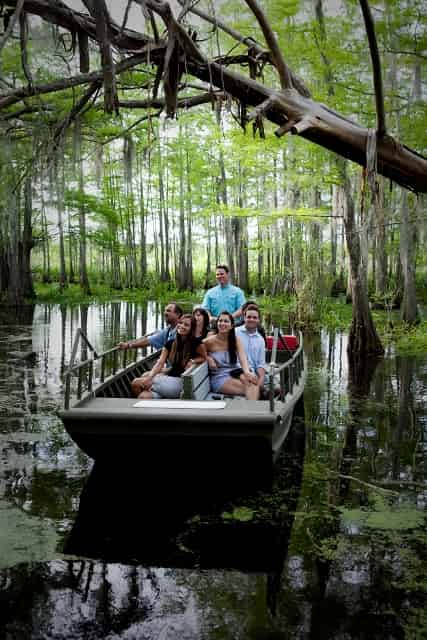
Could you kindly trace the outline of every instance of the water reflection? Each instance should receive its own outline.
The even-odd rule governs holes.
[[[109,303],[104,305],[35,307],[25,319],[4,318],[0,328],[0,583],[1,589],[0,636],[15,638],[79,637],[242,638],[393,638],[414,637],[425,624],[425,562],[427,547],[419,517],[426,504],[427,357],[396,357],[390,352],[370,371],[353,371],[346,360],[346,334],[337,332],[304,337],[310,364],[305,399],[305,430],[294,430],[277,471],[274,491],[233,495],[231,477],[224,482],[200,482],[191,467],[177,467],[163,489],[166,473],[154,461],[136,473],[117,467],[90,471],[92,463],[70,440],[55,413],[62,400],[62,375],[69,358],[76,328],[85,323],[89,339],[99,352],[126,337],[140,335],[161,324],[161,304]],[[63,556],[64,541],[68,550],[83,555]],[[221,470],[222,457],[218,454],[216,467]]]
[[[65,546],[70,559],[35,565],[14,567],[1,573],[3,606],[0,620],[10,637],[37,637],[74,638],[103,637],[113,633],[115,637],[201,638],[205,637],[256,638],[261,630],[274,627],[271,616],[275,614],[284,564],[301,483],[305,443],[304,424],[296,423],[279,460],[271,493],[267,495],[259,492],[243,495],[236,464],[236,483],[222,482],[220,472],[216,478],[203,474],[195,478],[192,471],[181,467],[169,468],[162,479],[156,477],[156,465],[133,470],[120,465],[110,468],[96,462],[81,495],[78,514]],[[25,596],[25,614],[17,605]],[[239,518],[228,518],[233,513],[244,514]]]

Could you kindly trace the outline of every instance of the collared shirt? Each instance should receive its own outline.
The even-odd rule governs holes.
[[[218,285],[208,290],[205,295],[201,306],[207,310],[212,316],[216,317],[223,311],[227,311],[232,314],[240,308],[245,301],[245,296],[242,290],[238,287],[228,283],[224,286]]]
[[[158,331],[154,334],[148,337],[149,344],[155,349],[160,349],[164,347],[169,340],[173,340],[176,335],[176,327],[172,327],[168,325],[168,326],[163,329]]]
[[[255,372],[257,372],[259,368],[266,369],[265,354],[265,344],[264,340],[258,331],[253,332],[249,332],[244,325],[243,325],[236,328],[235,332],[237,337],[239,337],[243,344],[250,368]]]

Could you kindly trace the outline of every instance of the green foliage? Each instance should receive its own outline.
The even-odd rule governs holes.
[[[235,507],[232,512],[226,512],[228,511],[222,513],[222,518],[225,520],[232,520],[242,522],[248,522],[253,520],[255,514],[253,510],[249,508],[244,506]]]
[[[414,529],[422,526],[424,519],[423,514],[413,508],[406,507],[392,509],[386,506],[380,505],[376,505],[374,512],[360,509],[341,509],[343,520],[346,524],[356,524],[360,526],[374,529],[398,531],[404,531]]]
[[[393,338],[396,344],[397,351],[403,355],[415,355],[427,352],[427,321],[425,320],[414,327],[407,326],[402,322],[393,329]]]

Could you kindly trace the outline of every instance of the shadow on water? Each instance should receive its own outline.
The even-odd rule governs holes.
[[[135,460],[122,464],[99,460],[95,464],[80,497],[79,511],[65,547],[65,553],[92,557],[114,562],[134,562],[150,566],[161,566],[211,568],[231,568],[247,571],[270,571],[275,569],[279,550],[285,545],[283,531],[290,530],[290,514],[295,508],[289,501],[295,501],[301,482],[304,447],[303,423],[296,418],[296,425],[276,465],[273,479],[264,477],[263,488],[269,490],[267,494],[260,490],[260,476],[253,467],[253,478],[249,476],[247,466],[235,458],[233,467],[224,464],[222,459],[210,456],[203,460],[198,459],[195,450],[193,465],[187,452],[186,463],[179,457],[169,457],[167,465],[154,458],[145,458],[142,465]],[[269,503],[265,499],[266,494],[272,496]]]
[[[269,617],[275,613],[290,536],[301,485],[305,445],[305,428],[302,420],[297,418],[276,465],[270,492],[247,490],[238,479],[238,465],[236,461],[236,484],[221,482],[221,474],[207,476],[176,465],[167,469],[159,477],[158,460],[141,467],[111,466],[96,462],[81,494],[78,513],[64,549],[66,558],[49,563],[17,566],[0,574],[3,588],[0,622],[10,632],[8,637],[65,638],[139,637],[144,638],[259,638],[270,625]]]

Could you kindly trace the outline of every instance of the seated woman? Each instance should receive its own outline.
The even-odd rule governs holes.
[[[131,385],[133,394],[141,399],[162,398],[179,398],[182,391],[183,382],[180,376],[185,370],[193,365],[203,362],[206,358],[206,351],[204,345],[198,344],[194,334],[197,323],[191,314],[185,314],[178,320],[176,338],[167,342],[158,360],[152,369],[141,377],[133,380]],[[170,366],[165,368],[168,361]]]
[[[196,322],[196,326],[194,335],[197,341],[200,343],[208,336],[209,330],[209,326],[210,320],[208,312],[202,307],[197,307],[193,310],[192,315]]]
[[[207,352],[207,360],[210,370],[210,378],[212,391],[231,395],[243,395],[249,400],[257,400],[259,396],[258,380],[256,375],[250,371],[246,354],[241,340],[235,335],[234,320],[230,313],[225,311],[220,313],[217,319],[216,334],[205,339],[203,343]]]

